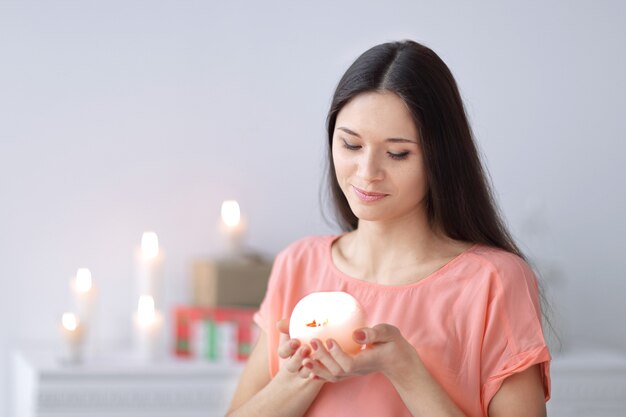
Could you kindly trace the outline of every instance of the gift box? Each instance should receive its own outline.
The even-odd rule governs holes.
[[[218,259],[198,259],[193,262],[192,269],[192,303],[197,306],[208,307],[258,307],[263,299],[272,267],[272,261],[259,256],[245,256],[241,256]]]
[[[224,363],[233,362],[242,362],[247,360],[258,336],[258,329],[252,319],[257,308],[200,307],[196,306],[179,306],[174,309],[175,355],[182,358],[190,358]]]

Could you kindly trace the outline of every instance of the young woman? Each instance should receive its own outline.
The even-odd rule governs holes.
[[[378,44],[360,56],[345,73],[337,86],[327,120],[330,191],[344,233],[338,236],[307,237],[292,244],[277,256],[264,301],[255,319],[263,331],[245,369],[233,399],[228,416],[377,416],[442,416],[545,417],[545,404],[550,392],[549,365],[550,355],[543,336],[536,278],[500,219],[481,165],[456,83],[444,62],[429,48],[411,41]],[[352,338],[366,347],[353,357],[343,352],[335,341],[313,340],[309,346],[288,337],[288,319],[297,301],[314,291],[346,291],[364,306],[370,327],[355,330]]]

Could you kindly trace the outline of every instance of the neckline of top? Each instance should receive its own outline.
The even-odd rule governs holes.
[[[345,281],[360,285],[367,287],[372,287],[377,289],[390,290],[402,290],[423,285],[423,283],[434,279],[449,269],[460,260],[477,249],[480,245],[480,243],[476,243],[457,255],[445,264],[436,270],[415,282],[399,285],[386,285],[367,281],[348,275],[338,268],[333,259],[332,254],[332,246],[335,241],[339,239],[342,235],[328,236],[325,250],[328,262],[331,266],[331,269],[341,278]]]

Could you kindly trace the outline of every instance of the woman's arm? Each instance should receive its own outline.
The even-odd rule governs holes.
[[[260,417],[266,416],[279,417],[291,417],[302,416],[310,406],[325,382],[308,377],[308,370],[301,371],[301,362],[308,354],[306,347],[300,347],[299,342],[292,340],[287,341],[281,345],[279,355],[284,358],[289,358],[281,368],[276,376],[272,379],[269,373],[267,342],[267,335],[263,331],[253,351],[243,372],[233,398],[227,417],[247,417],[251,416]]]
[[[546,408],[543,385],[538,364],[524,371],[507,377],[489,405],[488,417],[546,417]],[[403,366],[411,366],[412,372],[406,372],[388,377],[413,415],[418,416],[460,416],[464,415],[453,403],[448,395],[426,370],[420,360],[411,365],[407,363]]]
[[[524,417],[528,416],[537,417],[544,417],[547,415],[543,384],[539,365],[535,365],[521,372],[507,377],[489,404],[489,417]]]
[[[404,338],[396,327],[384,323],[371,328],[364,328],[354,332],[354,340],[362,344],[366,344],[367,348],[353,357],[346,354],[332,339],[325,347],[321,341],[316,339],[312,342],[315,352],[303,361],[305,367],[309,368],[313,374],[331,382],[335,382],[358,375],[363,375],[375,372],[382,372],[393,385],[412,415],[416,417],[461,417],[465,415],[436,380],[432,376],[424,365],[415,348]],[[542,382],[537,365],[525,371],[507,378],[490,403],[489,417],[545,417],[546,413]]]

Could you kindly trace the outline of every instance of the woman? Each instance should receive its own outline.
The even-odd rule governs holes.
[[[292,244],[277,256],[264,302],[255,319],[263,331],[245,369],[232,402],[229,416],[488,416],[492,417],[545,416],[550,387],[549,372],[550,355],[542,334],[536,279],[499,217],[486,180],[457,87],[449,69],[433,51],[412,41],[381,44],[365,52],[351,65],[338,84],[328,117],[330,190],[344,234],[337,236],[309,237]],[[314,291],[346,291],[364,306],[370,327],[355,330],[353,340],[367,347],[354,356],[346,355],[334,341],[313,340],[309,346],[288,338],[288,318],[298,300]]]

